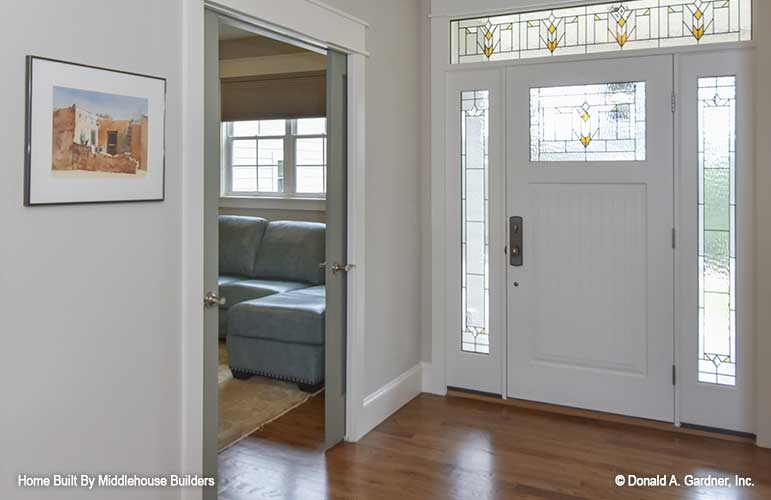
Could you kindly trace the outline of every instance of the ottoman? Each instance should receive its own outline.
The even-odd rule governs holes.
[[[239,303],[229,309],[227,315],[227,346],[231,371],[236,379],[247,378],[253,374],[295,382],[303,391],[315,391],[323,385],[324,371],[325,285],[295,290]]]

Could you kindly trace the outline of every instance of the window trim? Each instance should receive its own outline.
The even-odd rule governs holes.
[[[303,118],[285,119],[285,130],[283,135],[270,135],[236,136],[232,135],[232,122],[222,122],[221,131],[220,173],[221,179],[220,206],[230,208],[279,208],[311,210],[325,209],[326,193],[297,193],[296,156],[296,149],[297,139],[326,138],[328,134],[297,134],[297,121]],[[267,139],[282,139],[284,143],[284,192],[233,191],[232,186],[233,179],[232,170],[232,141],[240,139],[253,139],[257,141]],[[323,167],[327,168],[326,157]],[[325,118],[323,117],[302,117],[306,118]],[[293,199],[296,203],[286,203]],[[245,202],[251,200],[250,204]]]

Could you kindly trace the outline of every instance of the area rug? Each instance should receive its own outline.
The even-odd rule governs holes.
[[[227,350],[225,344],[219,343],[219,351],[218,379],[219,385],[219,419],[218,448],[220,452],[274,420],[308,400],[312,395],[299,390],[295,384],[253,375],[249,380],[233,380],[228,364]]]

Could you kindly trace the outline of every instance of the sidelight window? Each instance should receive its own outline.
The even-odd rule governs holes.
[[[461,175],[462,179],[461,198],[461,219],[462,233],[461,238],[462,294],[462,321],[461,344],[462,351],[483,354],[490,354],[489,319],[489,272],[488,251],[489,235],[488,212],[488,142],[489,98],[488,91],[465,91],[461,93]]]
[[[698,78],[698,274],[699,278],[698,297],[699,332],[698,371],[698,382],[735,386],[736,379],[736,146],[736,78],[733,76]]]

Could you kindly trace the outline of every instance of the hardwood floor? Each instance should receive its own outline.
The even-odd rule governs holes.
[[[420,395],[355,445],[344,443],[323,454],[323,396],[316,397],[222,453],[219,459],[220,500],[292,499],[297,500],[336,499],[394,500],[429,499],[538,499],[563,500],[634,499],[771,499],[771,452],[752,445],[548,413],[461,398]],[[614,480],[617,474],[638,476],[675,475],[682,484],[685,475],[722,477],[751,476],[754,487],[615,487]]]

